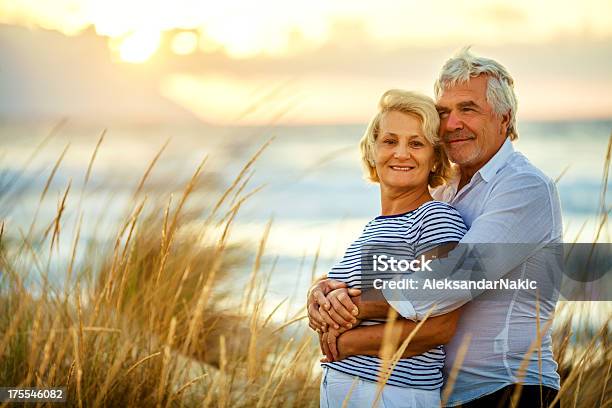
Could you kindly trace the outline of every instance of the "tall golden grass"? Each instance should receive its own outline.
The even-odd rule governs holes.
[[[243,292],[230,285],[232,269],[245,266],[247,248],[229,242],[233,221],[244,201],[258,189],[247,191],[250,169],[269,141],[252,158],[209,209],[188,201],[202,186],[205,159],[186,183],[179,198],[168,197],[163,201],[142,195],[143,187],[164,148],[154,157],[134,191],[132,202],[109,247],[92,245],[81,248],[81,195],[76,209],[80,219],[74,231],[63,230],[70,185],[63,190],[55,217],[37,226],[37,209],[29,231],[9,230],[11,226],[3,221],[1,225],[0,252],[0,385],[16,387],[67,387],[68,406],[226,406],[313,406],[318,399],[318,374],[314,371],[317,352],[311,334],[301,324],[299,316],[290,316],[282,323],[273,323],[272,314],[278,312],[280,305],[271,313],[264,314],[268,272],[261,270],[270,225],[262,233],[249,281]],[[49,276],[60,240],[72,242],[71,256],[60,285]],[[52,170],[40,198],[42,204],[65,153],[65,149]],[[103,133],[92,155],[84,181],[86,188],[98,150],[104,139]]]
[[[264,314],[268,278],[262,261],[271,224],[263,231],[253,261],[244,257],[244,248],[229,242],[234,220],[242,205],[257,189],[248,191],[249,171],[267,144],[252,157],[212,207],[202,208],[188,201],[202,187],[205,159],[186,183],[179,198],[167,196],[160,200],[143,195],[143,188],[163,149],[154,157],[134,191],[133,199],[109,247],[80,246],[82,194],[77,205],[78,224],[72,232],[62,228],[71,184],[62,191],[55,216],[38,227],[38,209],[27,232],[11,226],[3,220],[0,229],[0,386],[25,387],[67,387],[68,406],[143,406],[298,407],[318,405],[319,373],[316,367],[320,352],[313,334],[302,321],[304,314],[287,317],[283,323],[273,323],[272,315],[282,307],[277,304],[272,313]],[[571,319],[588,319],[594,304],[560,304],[554,334],[554,345],[562,381],[560,396],[563,406],[610,406],[612,402],[610,387],[612,353],[608,333],[610,309],[601,330],[594,332],[584,325],[577,333]],[[61,285],[49,278],[53,257],[62,241],[71,241],[71,255]],[[251,261],[251,275],[243,293],[230,288],[231,270]],[[389,338],[383,346],[392,368],[412,337],[403,340]],[[103,133],[92,155],[84,180],[86,190],[98,150],[104,141]],[[43,202],[65,151],[52,171],[39,200]],[[607,189],[611,136],[602,186]],[[604,201],[600,218],[606,227],[608,211]],[[447,398],[453,383],[453,375],[442,395]]]

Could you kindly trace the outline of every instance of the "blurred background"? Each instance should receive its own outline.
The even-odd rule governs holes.
[[[519,100],[517,148],[554,180],[558,178],[567,241],[592,242],[612,192],[603,192],[606,148],[612,127],[612,3],[604,0],[570,1],[386,1],[240,1],[0,0],[0,215],[13,232],[29,228],[34,212],[47,223],[53,219],[68,182],[72,182],[63,222],[70,231],[77,219],[76,203],[90,159],[102,132],[106,129],[82,203],[83,223],[80,240],[91,241],[108,239],[110,230],[124,214],[123,210],[154,156],[166,145],[145,186],[147,194],[180,192],[203,157],[208,156],[204,170],[206,187],[195,194],[197,204],[210,207],[241,170],[245,163],[271,137],[276,137],[249,171],[249,190],[264,187],[245,202],[237,217],[230,237],[252,255],[269,219],[273,219],[264,262],[275,266],[269,292],[273,299],[295,294],[292,306],[299,309],[312,274],[325,273],[367,221],[379,213],[378,188],[362,180],[357,144],[382,92],[390,88],[413,89],[433,96],[433,83],[443,62],[464,45],[473,45],[473,52],[500,60],[514,76]],[[70,258],[71,241],[60,241],[60,252]],[[249,266],[235,276],[238,286],[248,275]],[[41,194],[52,170],[55,174],[46,194]],[[606,223],[598,241],[610,241]]]

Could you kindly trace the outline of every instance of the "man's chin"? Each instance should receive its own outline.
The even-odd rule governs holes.
[[[454,152],[450,149],[446,151],[450,161],[460,166],[468,165],[476,160],[477,155],[473,153],[471,154],[466,154],[466,152],[456,151]]]

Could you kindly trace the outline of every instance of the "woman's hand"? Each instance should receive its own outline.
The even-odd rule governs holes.
[[[333,306],[325,296],[336,289],[342,289],[350,295],[355,296],[361,292],[357,289],[346,289],[346,283],[330,279],[323,279],[314,283],[309,290],[307,298],[307,311],[309,319],[309,326],[314,330],[318,330],[323,331],[327,330],[327,327],[330,323],[333,327],[338,324],[327,314],[327,319],[319,312],[323,311],[329,311]]]
[[[326,299],[332,307],[328,308],[320,308],[319,313],[326,324],[335,329],[338,330],[342,328],[350,329],[355,326],[357,321],[356,317],[359,311],[350,297],[361,295],[361,290],[353,288],[348,289],[344,288],[340,288],[331,291],[327,294]]]

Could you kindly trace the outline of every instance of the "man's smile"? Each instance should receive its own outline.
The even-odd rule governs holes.
[[[474,138],[460,138],[456,139],[448,140],[445,142],[450,145],[456,144],[468,141],[474,140]]]

